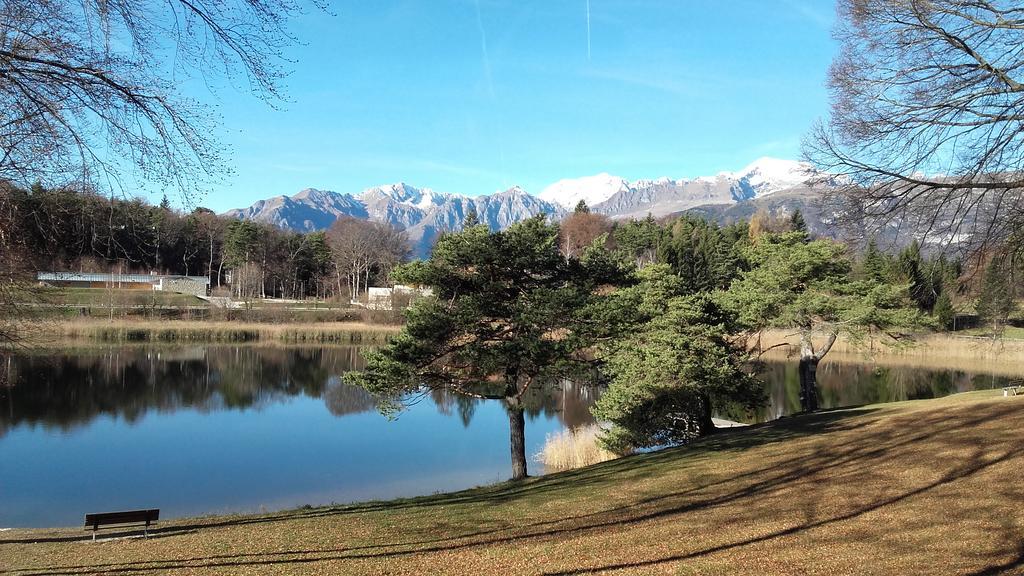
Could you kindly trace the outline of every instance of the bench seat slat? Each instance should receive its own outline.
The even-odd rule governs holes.
[[[139,510],[86,514],[85,517],[85,527],[95,529],[99,526],[104,525],[138,523],[151,523],[159,520],[159,509],[150,509],[146,510]]]

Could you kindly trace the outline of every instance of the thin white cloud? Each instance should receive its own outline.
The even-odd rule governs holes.
[[[483,23],[480,4],[479,0],[475,3],[476,13],[476,21],[480,37],[480,41],[482,60],[482,64],[488,95],[493,99],[495,94],[489,55],[487,41],[486,32]]]
[[[699,96],[707,92],[708,86],[693,81],[655,75],[650,75],[622,70],[610,69],[589,69],[582,72],[584,77],[615,82],[669,93],[680,96],[690,97]]]
[[[825,30],[830,30],[833,25],[833,19],[832,15],[824,12],[817,7],[812,6],[805,0],[783,0],[783,3],[806,20]]]

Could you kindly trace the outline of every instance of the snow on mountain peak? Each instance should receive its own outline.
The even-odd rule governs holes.
[[[766,157],[761,157],[738,172],[725,174],[733,179],[740,180],[745,179],[758,196],[784,189],[797,187],[805,184],[807,180],[813,177],[816,173],[812,165],[803,162]]]
[[[306,188],[286,199],[295,202],[302,202],[319,205],[325,205],[339,202],[341,198],[348,196],[333,191],[314,188]],[[284,199],[287,197],[283,196],[280,198]]]
[[[417,188],[403,182],[370,188],[358,196],[362,200],[375,195],[383,195],[401,204],[415,207],[424,210],[444,203],[448,195],[436,192],[428,188]]]
[[[629,184],[625,179],[605,173],[601,173],[596,175],[572,179],[563,179],[545,188],[537,197],[551,203],[558,204],[567,209],[572,210],[581,199],[589,206],[594,206],[609,199],[613,195],[620,191],[629,189]]]

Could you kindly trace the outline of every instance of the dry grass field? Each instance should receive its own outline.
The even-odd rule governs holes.
[[[40,347],[48,347],[66,341],[123,342],[200,342],[204,343],[243,342],[310,344],[382,344],[399,331],[399,326],[358,322],[326,322],[312,323],[304,322],[264,323],[237,321],[124,319],[112,320],[92,319],[82,319],[73,321],[53,322],[34,336],[32,343]]]
[[[840,356],[849,360],[870,361],[897,365],[958,369],[971,369],[972,365],[1008,369],[1024,375],[1024,340],[1009,331],[1003,338],[996,339],[974,335],[966,332],[922,334],[898,347],[890,346],[880,339],[874,343],[852,343],[841,335],[826,357],[825,362]],[[799,353],[799,335],[777,329],[762,333],[761,345],[766,349],[788,343],[790,347],[782,346],[769,350],[766,357],[778,358],[791,353],[795,359]]]
[[[17,576],[99,574],[433,574],[497,575],[624,574],[953,574],[980,575],[1024,572],[1024,397],[1002,397],[992,391],[826,412],[721,432],[691,446],[631,456],[582,469],[461,492],[407,500],[297,510],[263,515],[184,519],[164,522],[151,539],[117,539],[91,544],[81,528],[0,532],[0,572]]]

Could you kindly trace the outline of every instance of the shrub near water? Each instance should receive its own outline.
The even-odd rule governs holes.
[[[619,456],[601,446],[598,439],[601,429],[597,424],[591,424],[547,435],[546,441],[542,450],[535,458],[545,466],[545,472],[555,472],[583,467],[613,459]]]

